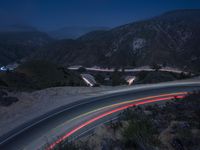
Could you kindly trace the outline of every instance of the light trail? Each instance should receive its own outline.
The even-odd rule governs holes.
[[[135,106],[142,105],[155,102],[162,101],[171,100],[175,98],[179,98],[177,99],[184,98],[187,94],[187,92],[178,92],[180,93],[166,94],[165,94],[157,96],[150,96],[150,98],[148,97],[135,100],[127,101],[128,102],[124,102],[117,104],[113,104],[115,105],[114,106],[126,104],[128,105],[126,105],[118,108],[116,108],[110,111],[104,113],[87,121],[84,123],[73,129],[69,132],[50,145],[46,150],[52,150],[59,144],[65,140],[73,134],[79,130],[92,123],[107,116],[112,114],[126,109]],[[129,104],[126,103],[131,103],[129,102],[135,102],[133,103]],[[113,105],[109,105],[111,106],[106,106],[109,107],[113,106]],[[142,101],[145,100],[147,101]],[[100,109],[102,109],[101,107]],[[88,114],[87,112],[86,114]],[[149,100],[146,100],[147,99]]]
[[[174,97],[178,95],[186,95],[189,93],[185,92],[179,92],[177,93],[163,94],[155,96],[150,96],[146,97],[133,100],[129,100],[124,102],[119,102],[121,103],[114,104],[107,106],[96,109],[80,115],[76,117],[75,117],[72,119],[67,121],[67,123],[71,122],[75,120],[83,117],[90,114],[100,111],[104,109],[105,109],[118,106],[134,102],[136,102],[144,100],[152,99],[160,97],[174,96]],[[64,122],[61,126],[64,124],[65,124]]]

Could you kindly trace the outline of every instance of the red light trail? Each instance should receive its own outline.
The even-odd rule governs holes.
[[[171,100],[175,98],[176,98],[180,99],[185,97],[186,95],[187,94],[183,94],[179,95],[175,95],[166,97],[157,98],[149,100],[141,101],[142,102],[137,102],[123,106],[110,111],[104,113],[90,120],[89,120],[75,128],[66,134],[62,137],[60,138],[49,146],[46,150],[53,150],[55,147],[57,145],[65,140],[70,136],[79,130],[92,123],[100,119],[102,119],[102,118],[112,114],[126,109],[134,106],[142,105],[155,102],[162,101]]]

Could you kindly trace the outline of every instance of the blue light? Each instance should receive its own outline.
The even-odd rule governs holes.
[[[7,68],[4,66],[0,68],[1,71],[7,71]]]

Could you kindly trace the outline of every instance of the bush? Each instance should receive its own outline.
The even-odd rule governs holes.
[[[163,67],[161,65],[157,64],[152,64],[151,67],[153,69],[156,71],[158,71]]]
[[[61,86],[84,86],[85,84],[78,73],[73,72],[66,69],[50,62],[44,61],[29,61],[20,65],[14,72],[10,72],[2,74],[1,76],[3,81],[9,86],[7,87],[11,87],[19,89],[42,89],[50,87]]]
[[[120,72],[116,69],[115,70],[112,74],[111,77],[112,86],[115,86],[125,84],[126,82],[122,77],[122,73]]]
[[[99,73],[95,75],[95,81],[96,79],[97,83],[104,84],[105,80],[103,79],[105,79],[103,75]]]
[[[8,87],[7,86],[9,85],[1,79],[0,80],[0,86]]]
[[[12,105],[12,104],[17,102],[18,100],[19,102],[18,98],[14,97],[1,97],[0,100],[0,105],[4,106],[8,106]]]
[[[174,76],[167,72],[162,72],[156,71],[158,72],[151,72],[147,73],[143,80],[137,81],[140,83],[146,83],[144,84],[149,83],[156,83],[170,81],[176,80],[176,78]]]
[[[78,67],[80,68],[77,70],[79,73],[83,73],[87,71],[86,68],[82,67]]]
[[[158,132],[153,124],[153,122],[144,114],[142,109],[139,107],[137,107],[134,111],[129,109],[125,110],[123,114],[122,115],[122,119],[126,121],[128,121],[128,126],[124,128],[122,133],[123,137],[123,141],[126,148],[146,149],[150,147],[149,145],[155,145],[155,146],[159,144],[159,141],[155,135],[155,134],[159,133]]]

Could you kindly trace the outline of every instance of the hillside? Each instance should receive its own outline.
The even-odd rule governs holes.
[[[59,145],[57,149],[83,150],[85,149],[89,150],[98,149],[104,150],[102,149],[137,150],[199,150],[200,130],[200,108],[199,104],[200,100],[200,92],[195,92],[197,93],[192,94],[181,100],[174,100],[170,102],[158,104],[134,107],[124,111],[122,114],[120,114],[118,119],[97,127],[94,132],[89,135],[84,136],[80,138],[73,143],[68,143]]]
[[[59,39],[75,39],[89,32],[97,30],[108,30],[108,28],[106,27],[75,27],[71,26],[73,27],[66,27],[58,29],[53,31],[49,31],[48,33],[52,38]]]
[[[200,21],[200,10],[180,10],[172,11],[150,19],[128,24],[106,31],[93,31],[75,40],[58,41],[43,48],[41,52],[34,57],[55,61],[54,62],[63,64],[92,66],[96,65],[101,66],[121,66],[125,67],[134,66],[139,66],[155,64],[162,64],[170,66],[199,71],[200,59],[200,29],[199,25]]]
[[[0,65],[5,65],[11,63],[12,63],[21,59],[28,56],[34,52],[36,52],[38,49],[39,48],[49,43],[49,42],[53,40],[46,34],[45,33],[34,30],[24,29],[25,30],[19,29],[13,29],[9,28],[9,31],[0,31]]]
[[[4,72],[0,73],[0,86],[2,86],[19,90],[31,90],[42,89],[50,87],[63,86],[85,86],[85,82],[81,79],[80,75],[69,71],[63,68],[58,65],[45,61],[29,61],[22,64],[14,71],[9,72]]]

